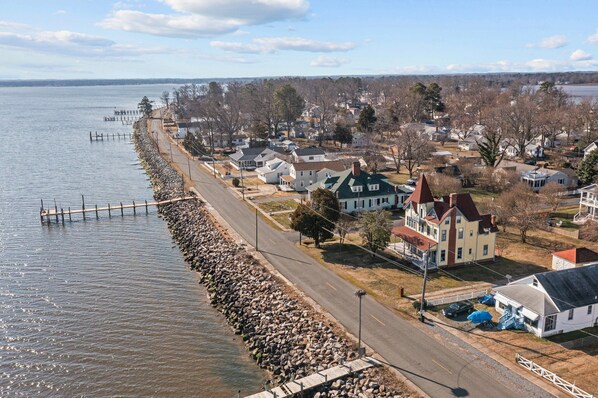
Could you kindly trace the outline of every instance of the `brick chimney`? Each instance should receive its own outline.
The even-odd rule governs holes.
[[[353,162],[352,167],[352,175],[356,177],[360,175],[360,162],[356,161],[357,162]]]
[[[456,193],[451,193],[449,196],[449,204],[451,208],[457,206],[457,199],[458,197]]]

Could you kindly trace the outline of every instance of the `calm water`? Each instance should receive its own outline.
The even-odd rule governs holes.
[[[128,132],[131,127],[103,121],[103,116],[112,114],[114,107],[131,110],[144,94],[155,98],[171,86],[149,86],[80,87],[72,88],[0,88],[0,266],[0,396],[172,396],[233,397],[239,388],[248,393],[260,390],[263,374],[250,360],[240,340],[234,336],[221,316],[208,303],[206,292],[186,265],[171,239],[165,224],[156,214],[108,218],[75,222],[62,226],[41,226],[38,218],[39,198],[53,204],[55,198],[58,207],[79,207],[82,193],[87,205],[151,199],[152,192],[132,145],[123,141],[89,142],[88,132]]]

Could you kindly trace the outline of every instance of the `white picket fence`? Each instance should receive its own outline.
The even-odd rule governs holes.
[[[545,379],[551,382],[561,389],[578,398],[597,398],[592,394],[588,393],[569,382],[561,378],[554,373],[521,356],[517,352],[516,357],[516,362],[525,368]]]
[[[466,300],[471,300],[479,298],[487,294],[487,290],[480,290],[482,291],[477,291],[465,293],[457,295],[445,297],[434,299],[427,299],[426,301],[427,305],[434,306],[452,303],[461,301]]]

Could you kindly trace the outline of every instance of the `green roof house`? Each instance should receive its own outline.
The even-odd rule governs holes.
[[[353,212],[400,208],[411,193],[410,191],[388,182],[386,176],[379,174],[371,174],[361,170],[359,162],[354,162],[351,169],[335,173],[307,187],[308,193],[308,199],[311,199],[311,193],[319,188],[330,190],[336,196],[339,201],[340,209],[345,212],[349,213]]]

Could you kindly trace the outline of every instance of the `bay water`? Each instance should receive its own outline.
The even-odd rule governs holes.
[[[89,131],[107,134],[131,132],[131,127],[119,122],[104,122],[103,116],[112,116],[115,109],[134,109],[144,94],[156,101],[161,92],[173,88],[166,85],[0,88],[0,396],[79,396],[234,397],[239,389],[244,393],[259,391],[265,375],[249,358],[240,338],[234,335],[221,315],[209,305],[206,291],[198,282],[196,274],[189,269],[171,238],[165,223],[153,208],[147,216],[141,208],[135,217],[130,209],[122,219],[116,211],[109,220],[106,213],[97,220],[94,215],[65,224],[41,225],[39,217],[40,199],[49,207],[81,207],[81,195],[85,195],[86,207],[152,199],[151,187],[130,141],[122,139],[89,142]]]

